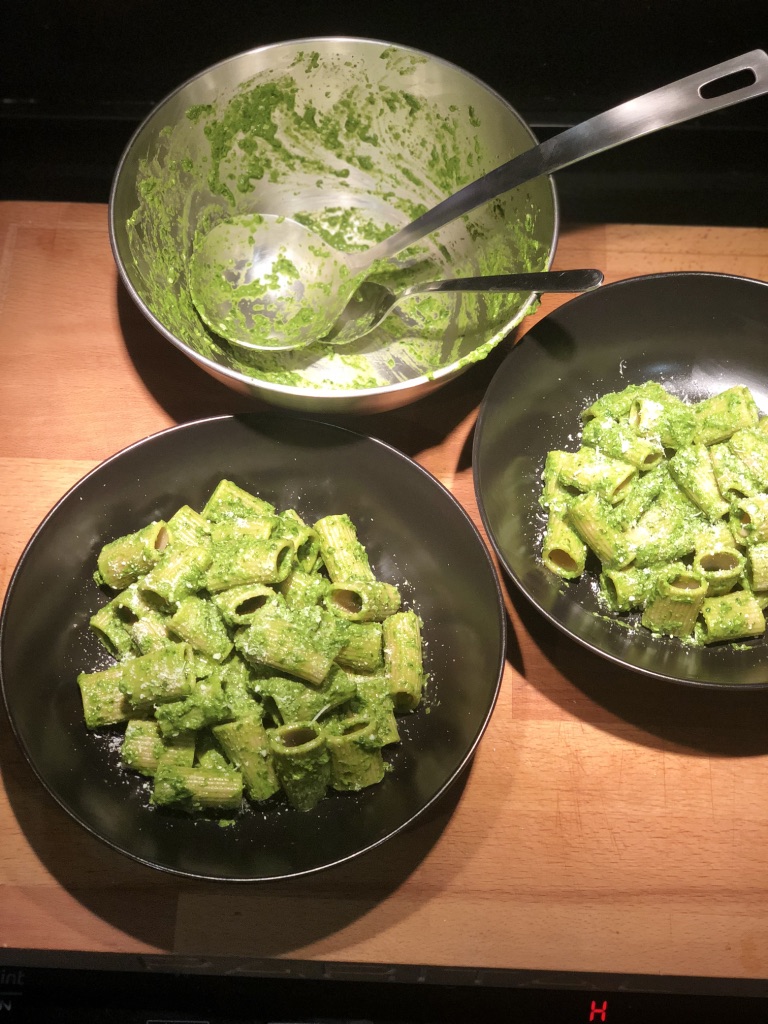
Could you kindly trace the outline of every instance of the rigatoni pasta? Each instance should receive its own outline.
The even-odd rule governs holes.
[[[260,804],[282,799],[298,810],[310,810],[329,790],[356,791],[381,782],[390,768],[381,751],[401,741],[395,714],[414,711],[421,702],[426,677],[422,657],[421,622],[415,611],[403,608],[401,594],[394,584],[378,579],[348,514],[329,515],[310,525],[293,508],[283,512],[230,480],[221,480],[200,512],[184,504],[166,521],[155,522],[104,545],[97,558],[96,583],[118,593],[92,615],[90,626],[116,662],[110,668],[77,676],[87,728],[123,729],[122,762],[152,783],[151,803],[193,813],[233,814],[245,799]]]
[[[768,428],[748,387],[737,385],[698,402],[686,403],[653,380],[602,396],[583,411],[580,445],[575,451],[549,451],[543,470],[540,504],[546,511],[541,553],[545,568],[568,582],[596,569],[599,599],[610,613],[633,615],[646,629],[691,643],[707,644],[745,640],[765,633],[764,607],[768,606]]]

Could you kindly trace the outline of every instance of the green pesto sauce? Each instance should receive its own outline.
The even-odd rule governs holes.
[[[285,213],[309,227],[334,248],[346,252],[368,248],[501,161],[483,151],[478,114],[472,106],[440,108],[408,86],[416,68],[427,59],[386,48],[381,51],[382,77],[373,79],[353,61],[312,51],[299,52],[291,68],[276,79],[260,72],[229,95],[189,108],[182,123],[164,130],[156,148],[140,165],[136,208],[128,223],[132,255],[142,280],[141,295],[162,324],[201,355],[252,378],[274,384],[326,390],[367,389],[440,372],[484,358],[518,319],[538,305],[526,295],[475,294],[414,296],[405,301],[376,329],[361,340],[338,348],[322,341],[295,351],[253,352],[227,344],[202,322],[191,300],[188,283],[189,260],[196,240],[221,221],[243,213]],[[518,190],[491,202],[403,254],[371,275],[394,290],[416,282],[445,277],[546,269],[550,240],[538,237],[536,209],[527,191]],[[322,82],[309,94],[305,85],[322,75]]]
[[[731,590],[716,590],[718,571],[706,572],[699,557],[703,554],[741,547],[748,563],[751,542],[734,537],[730,526],[736,506],[727,502],[710,455],[720,437],[738,437],[743,431],[742,423],[762,423],[750,389],[742,385],[687,405],[688,416],[677,413],[683,401],[665,393],[661,385],[651,381],[600,397],[582,413],[583,428],[579,444],[587,440],[600,450],[601,430],[610,430],[616,421],[628,429],[636,429],[630,415],[636,397],[651,396],[658,409],[674,409],[674,420],[680,427],[673,444],[665,445],[666,458],[631,487],[617,505],[600,507],[601,498],[596,498],[590,533],[570,514],[576,503],[569,497],[568,454],[557,449],[547,453],[539,502],[549,516],[562,516],[606,568],[611,568],[594,541],[613,527],[632,556],[624,571],[649,575],[626,583],[621,603],[602,572],[596,592],[598,603],[611,613],[596,616],[631,631],[647,628],[658,636],[669,637],[688,646],[727,645],[738,651],[751,648],[745,639],[765,634],[765,604],[752,593],[754,582],[749,571],[738,570],[736,579],[723,572]],[[657,416],[649,433],[642,436],[670,439],[671,416]],[[598,490],[593,481],[572,481],[585,494]],[[652,503],[646,503],[644,494],[637,498],[641,489],[647,490]],[[720,502],[713,509],[711,494]],[[693,621],[689,613],[692,606],[697,617]],[[698,439],[710,436],[708,444]]]

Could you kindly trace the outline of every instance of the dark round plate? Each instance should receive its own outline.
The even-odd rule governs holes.
[[[612,284],[565,303],[530,329],[497,370],[484,399],[476,428],[473,458],[476,491],[483,523],[507,573],[538,610],[573,639],[612,660],[657,678],[710,686],[758,688],[768,686],[768,641],[763,637],[744,644],[696,648],[640,630],[631,630],[603,614],[588,579],[564,583],[543,567],[539,557],[543,517],[538,501],[544,460],[549,449],[574,446],[581,410],[600,395],[654,378],[687,400],[698,400],[739,383],[750,387],[762,414],[768,414],[768,284],[750,279],[707,273],[672,273],[634,278]]]
[[[494,707],[504,665],[505,616],[499,583],[489,554],[471,520],[447,490],[416,463],[384,443],[328,424],[277,416],[237,416],[197,421],[153,435],[107,460],[72,488],[46,517],[27,546],[12,577],[0,621],[0,678],[10,721],[27,759],[49,792],[80,824],[111,846],[147,865],[194,877],[228,880],[263,880],[296,876],[336,864],[378,845],[402,830],[444,792],[469,761]],[[183,502],[199,509],[220,478],[228,477],[284,509],[294,507],[310,520],[336,511],[350,514],[380,576],[401,586],[405,601],[423,617],[429,706],[401,720],[403,741],[387,758],[395,767],[382,783],[358,794],[332,794],[307,814],[286,808],[248,809],[230,827],[152,809],[145,786],[120,766],[116,745],[85,730],[76,673],[104,665],[103,649],[88,631],[88,618],[105,599],[92,580],[96,554],[105,541],[172,513]]]

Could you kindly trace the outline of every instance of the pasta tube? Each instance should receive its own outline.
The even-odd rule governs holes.
[[[543,485],[539,503],[552,514],[562,515],[566,512],[574,494],[562,481],[560,474],[561,468],[568,459],[570,453],[556,450],[548,453],[545,462],[542,478]]]
[[[78,675],[77,680],[81,695],[85,722],[89,730],[126,721],[132,717],[133,711],[120,686],[122,675],[120,667],[116,666],[108,669],[92,673],[82,673]]]
[[[694,414],[694,442],[704,445],[709,445],[727,440],[738,430],[756,425],[759,417],[757,406],[749,389],[742,385],[737,385],[697,403],[693,408]]]
[[[594,418],[607,416],[617,419],[628,416],[633,403],[641,398],[648,398],[661,402],[668,396],[663,386],[653,381],[648,381],[638,385],[629,385],[621,391],[607,393],[600,397],[582,412],[581,419],[585,423]]]
[[[259,707],[251,691],[252,675],[250,670],[243,660],[235,654],[218,670],[223,691],[232,716],[236,718],[255,712],[261,713],[263,709]]]
[[[250,624],[236,635],[235,644],[239,652],[253,665],[263,665],[288,673],[315,685],[321,685],[346,639],[345,623],[336,617],[319,609],[311,609],[314,615],[285,608],[275,612],[271,606],[266,606],[255,614]]]
[[[567,579],[574,579],[581,575],[585,568],[587,547],[578,534],[560,515],[549,515],[542,548],[542,558],[545,566],[558,576]]]
[[[253,540],[267,540],[273,535],[279,517],[263,515],[247,519],[226,520],[211,524],[210,529],[211,542],[215,543],[221,547],[231,543],[235,543],[244,538],[249,538]]]
[[[729,522],[735,541],[740,544],[749,545],[768,541],[768,494],[759,494],[751,497],[740,499],[732,504],[729,516]]]
[[[327,744],[330,760],[330,783],[333,789],[344,791],[356,791],[379,782],[383,779],[385,771],[384,763],[375,731],[369,719],[364,716],[357,716],[342,722],[340,733],[327,736]]]
[[[374,672],[383,667],[383,633],[381,623],[377,622],[349,622],[345,642],[335,659],[338,664],[355,672]]]
[[[648,567],[641,568],[633,566],[623,569],[607,569],[602,572],[599,579],[600,592],[611,611],[628,611],[644,607],[648,599],[653,592],[656,584],[656,572]]]
[[[363,622],[382,621],[399,610],[401,602],[400,594],[395,586],[384,582],[352,579],[342,583],[332,583],[325,600],[326,607],[349,622]]]
[[[563,453],[565,457],[560,464],[559,475],[562,483],[583,492],[594,492],[613,505],[625,498],[630,484],[637,474],[637,468],[623,461],[610,458],[589,447],[583,447],[574,453]]]
[[[259,610],[269,604],[277,604],[278,597],[274,589],[265,584],[254,583],[235,587],[213,594],[212,599],[222,618],[227,625],[234,627],[248,625]]]
[[[134,719],[128,721],[121,749],[122,760],[128,766],[145,775],[153,776],[165,748],[157,723],[149,719]]]
[[[701,442],[678,449],[669,462],[669,472],[680,487],[712,522],[728,514],[729,506],[720,493],[708,449]]]
[[[182,699],[163,703],[155,709],[155,717],[163,737],[174,737],[190,731],[195,732],[221,721],[230,715],[230,709],[218,677],[213,675],[204,679],[196,681],[187,695]]]
[[[372,675],[358,674],[353,677],[357,692],[356,704],[360,712],[370,720],[376,731],[378,743],[382,746],[398,743],[400,739],[389,682],[385,675],[376,673]]]
[[[139,582],[128,587],[114,598],[113,603],[117,614],[125,624],[134,645],[140,654],[146,654],[175,642],[169,637],[166,626],[167,616],[158,611],[153,596],[142,591]]]
[[[615,508],[612,518],[614,525],[619,529],[625,530],[634,525],[660,495],[668,475],[666,466],[660,465],[648,472],[640,475],[633,481],[622,502]]]
[[[747,563],[750,585],[753,591],[768,591],[768,543],[758,543],[747,549]]]
[[[120,613],[120,609],[113,599],[91,616],[89,623],[91,628],[105,647],[110,653],[119,657],[125,656],[133,651],[134,643],[131,633]]]
[[[627,531],[627,537],[635,552],[635,564],[640,567],[675,561],[688,555],[693,551],[701,512],[667,474],[658,498],[641,516],[634,526]]]
[[[226,540],[214,538],[211,550],[211,560],[205,578],[205,586],[213,593],[252,583],[275,584],[285,579],[291,570],[293,558],[293,547],[288,539],[279,537],[263,539],[254,536],[245,530]]]
[[[307,811],[313,808],[325,794],[330,781],[330,763],[325,734],[315,722],[307,721],[280,727],[271,732],[269,739],[276,774],[291,806],[300,811]]]
[[[179,549],[169,548],[165,555],[143,579],[140,584],[140,589],[145,597],[153,598],[167,608],[171,608],[180,600],[203,587],[205,580],[205,572],[211,560],[211,554],[208,546],[190,546],[181,546]]]
[[[321,555],[329,576],[332,582],[341,582],[353,580],[363,580],[374,581],[375,577],[370,565],[366,550],[358,539],[355,527],[347,515],[328,515],[315,523],[314,528],[319,539]]]
[[[214,523],[229,521],[247,520],[271,515],[275,513],[275,508],[271,503],[254,495],[240,487],[230,480],[224,479],[217,484],[201,512],[203,518]]]
[[[384,666],[395,711],[412,711],[420,704],[424,683],[420,623],[418,616],[411,610],[395,613],[383,621]]]
[[[157,704],[177,700],[189,694],[195,681],[191,647],[185,643],[170,645],[132,660],[126,661],[117,667],[120,673],[119,686],[135,709],[148,709]]]
[[[169,545],[174,547],[191,546],[206,546],[210,541],[210,525],[203,516],[188,505],[182,505],[167,522],[167,527],[169,538]]]
[[[707,598],[702,605],[701,614],[703,622],[702,637],[705,644],[723,641],[731,641],[759,635],[765,633],[765,619],[761,606],[749,591],[740,590],[725,595]]]
[[[646,605],[641,618],[642,625],[654,632],[681,638],[690,637],[706,595],[707,587],[701,576],[681,563],[674,563],[659,570],[653,592]]]
[[[279,590],[283,596],[288,607],[292,608],[311,607],[320,604],[330,590],[330,581],[324,576],[317,573],[308,573],[300,568],[295,568],[280,585]]]
[[[242,802],[243,780],[241,773],[237,771],[210,770],[198,767],[186,767],[162,759],[156,770],[151,802],[159,806],[176,806],[189,812],[238,810]]]
[[[224,661],[234,647],[221,616],[213,603],[196,595],[192,595],[181,600],[174,615],[169,618],[167,628],[183,641],[187,641],[194,650],[216,661]]]
[[[710,530],[700,532],[696,537],[693,567],[699,572],[706,583],[708,596],[724,594],[733,589],[742,577],[745,567],[745,559],[734,543],[732,533],[725,522],[718,522]]]
[[[289,539],[294,549],[294,562],[305,572],[310,573],[316,568],[320,554],[320,544],[318,536],[315,530],[304,522],[295,510],[288,510],[279,517],[276,530],[280,535]]]
[[[664,450],[658,438],[637,433],[626,421],[620,422],[606,416],[593,418],[585,424],[582,433],[582,444],[592,447],[610,457],[627,463],[643,471],[648,470],[660,463],[664,456]]]
[[[624,568],[634,560],[634,551],[626,536],[615,529],[610,519],[607,506],[594,491],[574,500],[567,514],[567,520],[586,545],[592,550],[604,566],[611,568]]]
[[[728,446],[737,458],[741,460],[762,491],[768,489],[768,434],[762,430],[744,429],[733,434],[728,442]]]
[[[132,719],[127,724],[121,749],[122,760],[127,766],[144,775],[153,776],[162,760],[190,767],[193,763],[195,752],[194,736],[190,734],[172,739],[164,739],[156,722],[150,719]]]
[[[196,745],[193,763],[199,768],[208,771],[220,771],[227,772],[233,770],[233,764],[226,756],[221,746],[211,731],[201,731],[203,732],[181,735],[191,735],[196,738]]]
[[[104,545],[97,558],[96,582],[105,584],[113,589],[122,589],[137,581],[141,576],[145,575],[160,558],[169,541],[165,521],[157,521],[131,534],[120,537]]]
[[[175,642],[169,635],[166,627],[167,617],[157,612],[151,611],[137,618],[130,626],[130,632],[135,646],[141,655],[147,654],[161,649],[170,645]]]
[[[639,434],[656,435],[664,448],[676,449],[692,443],[695,426],[693,408],[678,397],[667,392],[662,388],[651,391],[642,391],[633,398],[628,413],[628,422]]]
[[[232,763],[241,771],[247,795],[252,799],[258,802],[265,801],[281,788],[275,771],[267,732],[260,719],[255,714],[213,726],[213,733]]]
[[[759,489],[744,463],[727,443],[720,443],[711,446],[709,451],[718,488],[724,499],[728,502],[757,493]]]

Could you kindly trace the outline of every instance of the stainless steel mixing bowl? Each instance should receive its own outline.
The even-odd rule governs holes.
[[[248,51],[204,70],[160,102],[131,139],[116,169],[109,209],[110,239],[120,275],[130,294],[158,331],[203,369],[232,388],[286,408],[316,412],[372,412],[402,406],[434,390],[483,357],[524,318],[536,302],[534,294],[415,296],[370,335],[351,345],[336,348],[320,343],[295,352],[251,353],[228,345],[205,327],[190,300],[186,268],[196,236],[230,215],[251,212],[284,214],[306,221],[339,248],[365,248],[471,181],[537,142],[525,122],[503,98],[475,77],[443,59],[409,48],[366,39],[324,38],[285,42]],[[555,249],[558,226],[557,204],[552,179],[541,177],[436,232],[420,252],[403,254],[402,279],[410,282],[449,276],[548,269]]]

